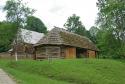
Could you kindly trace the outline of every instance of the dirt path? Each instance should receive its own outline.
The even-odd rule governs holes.
[[[0,84],[16,84],[8,75],[8,74],[1,69],[0,70]]]

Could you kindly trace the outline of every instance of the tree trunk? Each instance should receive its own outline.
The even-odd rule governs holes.
[[[18,51],[15,51],[15,60],[16,62],[18,60],[17,55],[18,57],[17,52]]]

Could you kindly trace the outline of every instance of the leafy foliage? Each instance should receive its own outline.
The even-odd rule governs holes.
[[[95,43],[97,43],[97,37],[96,37],[99,31],[99,29],[97,27],[93,26],[89,29],[88,34],[89,34],[89,38]]]
[[[106,55],[107,54],[114,55],[111,57],[115,58],[118,57],[116,58],[121,58],[125,57],[125,53],[122,51],[125,50],[125,23],[124,25],[125,21],[125,1],[123,0],[98,0],[97,4],[99,11],[97,21],[97,23],[100,29],[100,33],[98,33],[98,42],[97,42],[99,46],[103,53],[104,51]]]
[[[25,27],[26,29],[38,32],[43,33],[47,33],[47,29],[43,22],[38,18],[33,16],[29,16],[27,19],[26,23],[27,25]]]
[[[7,2],[6,0],[6,4],[3,9],[3,10],[7,12],[6,18],[7,16],[7,21],[11,22],[15,22],[16,23],[18,27],[22,27],[23,24],[24,26],[25,21],[27,16],[32,15],[34,12],[34,10],[27,7],[26,8],[26,4],[24,4],[23,5],[22,0],[8,0]]]
[[[17,31],[16,25],[12,23],[5,22],[1,22],[0,25],[0,52],[3,52],[8,50],[9,48],[10,50],[11,44],[12,43]]]
[[[66,24],[65,22],[64,27],[70,32],[72,32],[78,34],[82,36],[85,36],[86,34],[86,30],[81,21],[80,22],[80,17],[75,15],[74,13],[73,15],[68,18]]]

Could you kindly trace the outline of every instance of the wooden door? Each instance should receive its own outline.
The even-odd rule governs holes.
[[[76,48],[70,47],[72,48],[67,47],[69,48],[66,48],[66,58],[69,59],[76,58]]]

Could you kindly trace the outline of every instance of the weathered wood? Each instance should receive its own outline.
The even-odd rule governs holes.
[[[80,57],[87,57],[95,55],[94,50],[96,52],[97,50],[98,52],[98,49],[89,38],[82,36],[72,33],[60,28],[55,28],[53,29],[49,32],[48,33],[48,34],[35,45],[34,46],[39,49],[36,50],[36,54],[38,57],[38,58],[42,57],[41,58],[47,57],[46,58],[73,58],[79,57],[76,55],[84,55]],[[93,50],[93,51],[86,51],[88,50]],[[80,47],[80,51],[79,53],[79,49]]]
[[[67,31],[61,28],[56,28],[52,29],[49,33],[48,31],[48,34],[35,45],[36,47],[42,45],[61,45],[59,46],[64,45],[66,46],[67,45],[74,47],[78,47],[82,48],[89,49],[93,50],[98,51],[98,49],[90,39],[84,36],[81,36]]]
[[[88,54],[88,57],[91,58],[95,58],[96,56],[96,51],[91,50],[87,50]]]
[[[69,59],[76,58],[76,48],[74,47],[67,47],[66,50],[66,58]]]
[[[41,47],[37,49],[36,54],[37,56],[35,57],[40,58],[49,58],[47,59],[56,58],[60,58],[60,51],[61,53],[60,47],[56,46],[47,46],[45,47]]]

